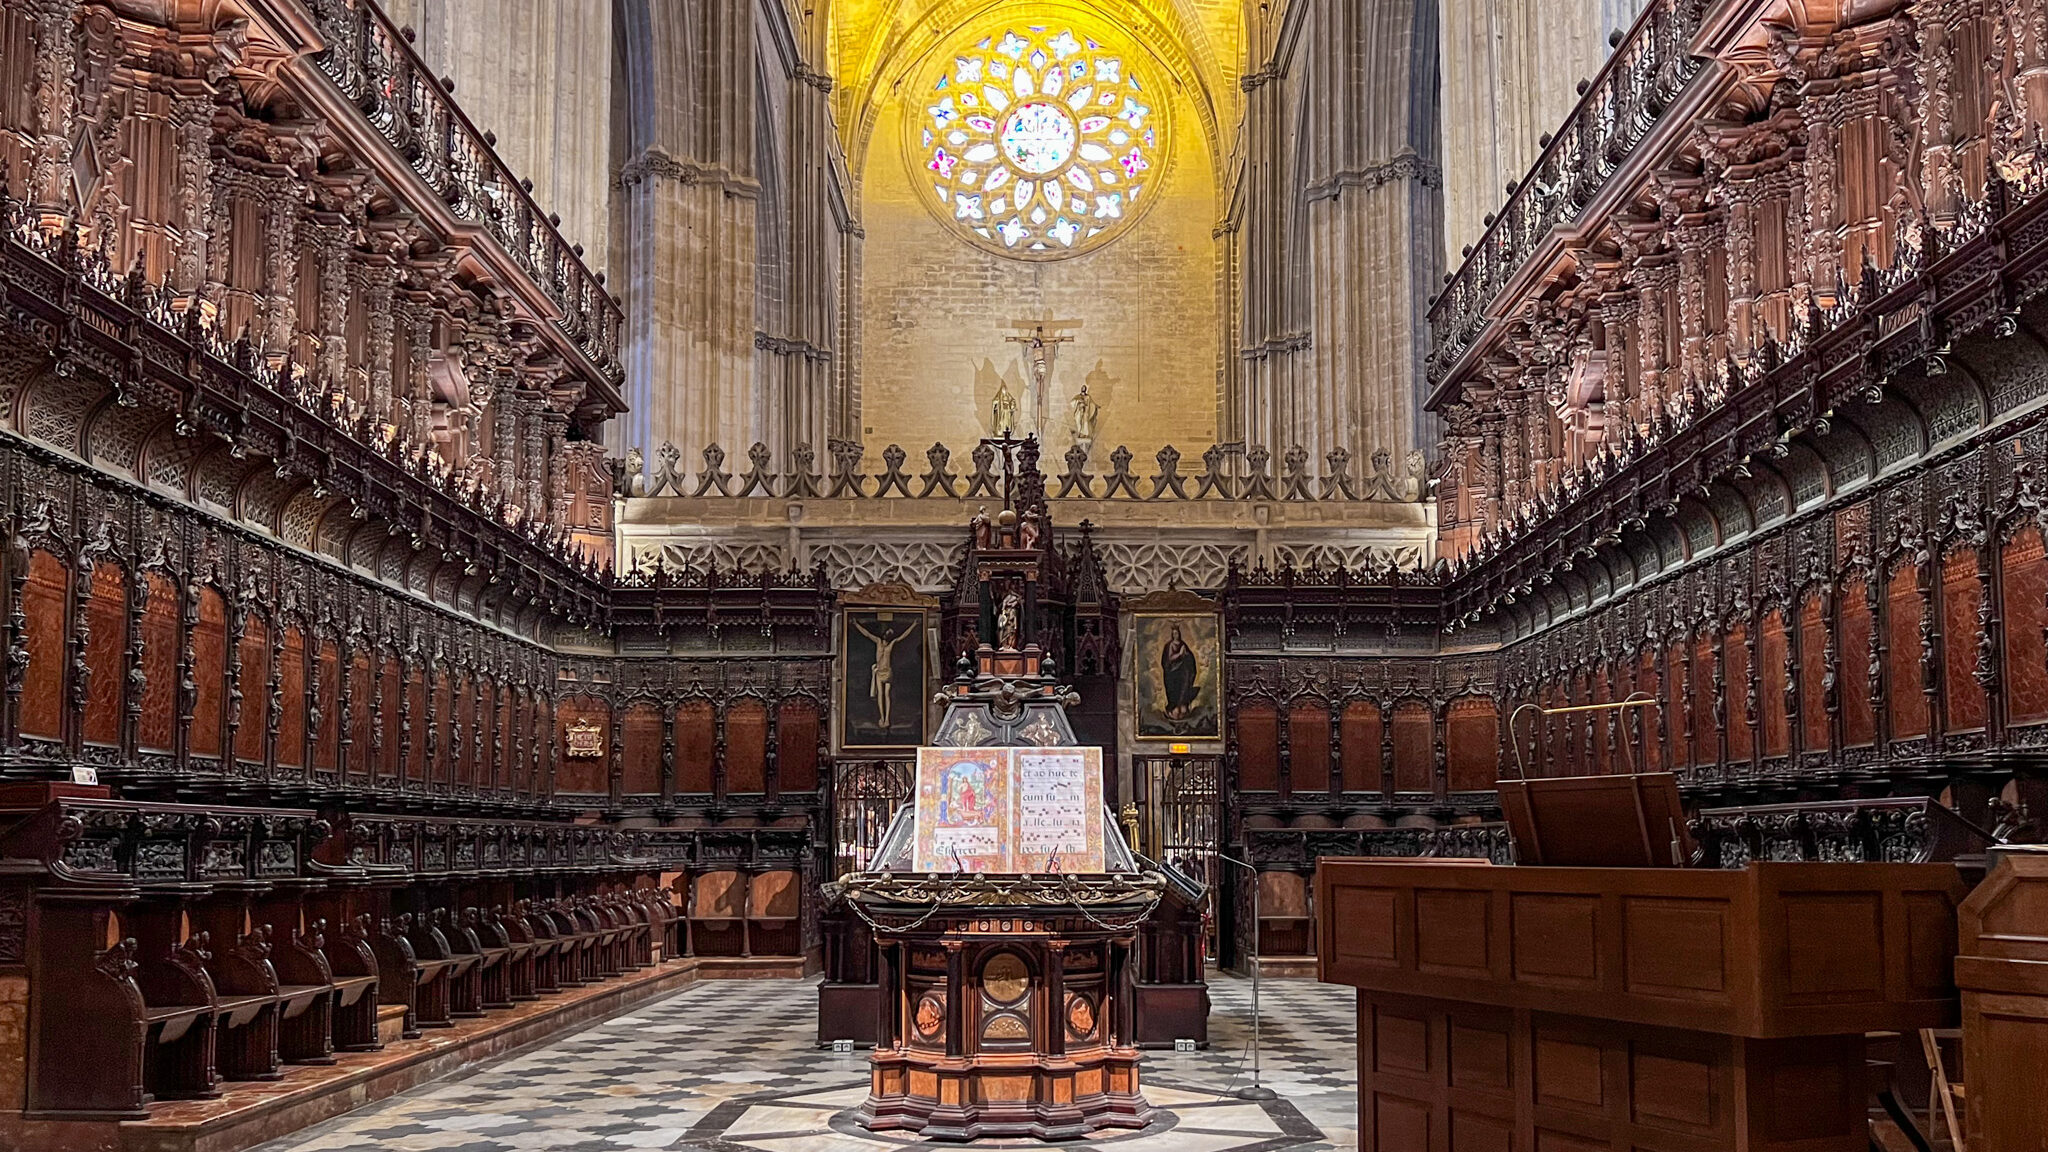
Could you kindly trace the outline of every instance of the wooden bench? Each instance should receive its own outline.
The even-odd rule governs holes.
[[[422,1029],[451,1027],[448,974],[457,963],[430,924],[419,932],[410,913],[401,913],[394,919],[385,919],[373,944],[378,962],[379,989],[391,1002],[404,1004],[408,1010],[404,1038],[418,1038]]]
[[[377,1026],[381,998],[378,963],[369,932],[368,914],[358,914],[327,939],[323,952],[329,964],[333,991],[331,1019],[332,1046],[335,1051],[371,1051],[382,1047]]]
[[[225,1079],[276,1079],[288,1064],[332,1064],[340,1051],[361,1051],[568,987],[581,986],[676,955],[682,921],[665,892],[649,887],[660,862],[618,853],[615,831],[575,831],[544,822],[336,814],[324,819],[308,811],[160,804],[53,793],[0,815],[0,856],[33,880],[26,1116],[100,1121],[145,1118],[151,1100],[217,1096]]]
[[[143,1020],[147,1028],[143,1075],[143,1086],[149,1099],[211,1098],[220,1095],[216,1061],[217,1022],[222,1008],[207,970],[209,938],[203,932],[191,940],[173,943],[153,957],[147,949],[139,954],[135,980],[144,1002]]]
[[[561,989],[561,971],[565,963],[565,942],[551,916],[538,904],[532,901],[523,900],[518,903],[517,920],[524,925],[534,944],[534,992],[536,996],[555,993]]]
[[[514,951],[506,967],[508,975],[508,998],[515,1003],[535,999],[537,995],[537,973],[543,949],[552,951],[552,944],[536,939],[531,922],[519,909],[516,902],[510,910],[494,910],[496,927]]]

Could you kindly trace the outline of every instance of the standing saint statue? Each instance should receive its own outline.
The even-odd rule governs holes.
[[[1069,428],[1072,443],[1081,448],[1084,454],[1091,452],[1101,406],[1090,397],[1088,386],[1084,383],[1070,401]]]
[[[1019,405],[1017,399],[1009,392],[1006,381],[1000,386],[992,404],[992,435],[1008,438],[1016,427],[1019,415]]]
[[[1175,624],[1161,650],[1161,673],[1166,717],[1175,720],[1187,719],[1199,693],[1199,666],[1192,648],[1185,642],[1179,625]]]
[[[1015,590],[1010,590],[1003,596],[997,613],[996,628],[999,649],[1014,650],[1018,649],[1021,598]]]
[[[879,636],[858,621],[854,621],[854,627],[875,646],[876,659],[871,667],[869,692],[880,729],[887,731],[891,726],[891,689],[893,681],[893,648],[914,630],[909,626],[891,635]]]

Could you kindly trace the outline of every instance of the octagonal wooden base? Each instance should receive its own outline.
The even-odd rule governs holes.
[[[857,1114],[857,1121],[873,1131],[913,1131],[933,1140],[968,1141],[988,1137],[1031,1137],[1048,1140],[1076,1139],[1107,1130],[1144,1128],[1155,1116],[1140,1092],[1137,1049],[1097,1048],[1078,1058],[985,1054],[970,1058],[935,1057],[901,1049],[874,1053],[870,1096]]]

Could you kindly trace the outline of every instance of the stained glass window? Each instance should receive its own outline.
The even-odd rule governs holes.
[[[928,208],[982,246],[1019,258],[1051,258],[1087,250],[1108,241],[1130,225],[1146,205],[1165,149],[1164,99],[1155,99],[1128,54],[1061,25],[1023,25],[968,39],[952,55],[909,122],[909,145],[919,182],[929,187]]]

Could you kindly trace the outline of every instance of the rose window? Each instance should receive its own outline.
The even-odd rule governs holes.
[[[1164,100],[1155,100],[1125,54],[1067,28],[1055,26],[1012,27],[974,41],[951,55],[920,110],[910,116],[910,152],[933,213],[985,248],[1021,258],[1051,258],[1088,250],[1117,236],[1147,204],[1164,155]]]

